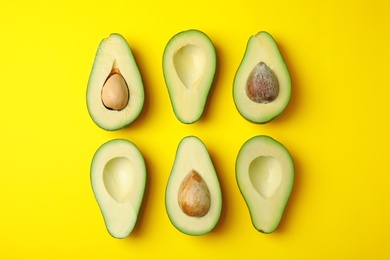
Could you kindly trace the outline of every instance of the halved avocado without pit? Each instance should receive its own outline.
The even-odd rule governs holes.
[[[119,34],[112,34],[102,40],[97,50],[88,83],[86,95],[87,105],[88,111],[93,121],[101,128],[107,130],[117,130],[130,124],[138,117],[142,110],[144,102],[144,89],[141,75],[131,50],[127,42],[123,36]]]
[[[204,33],[198,30],[187,30],[179,33],[173,36],[166,45],[163,55],[163,73],[165,81],[169,94],[174,113],[180,122],[188,124],[196,122],[202,116],[209,93],[213,82],[216,69],[216,52],[213,44],[209,37]]]
[[[267,123],[282,113],[288,104],[291,96],[291,82],[290,75],[284,60],[273,37],[265,31],[258,32],[258,34],[251,36],[248,42],[244,56],[234,78],[233,89],[233,98],[237,109],[242,116],[249,121],[255,123]]]
[[[293,187],[294,179],[294,164],[290,153],[282,144],[269,136],[259,135],[252,138],[245,142],[238,154],[236,162],[236,178],[238,186],[250,212],[252,223],[257,230],[263,233],[271,233],[276,230],[280,222]]]
[[[132,142],[122,139],[114,139],[103,144],[96,152],[92,160],[90,174],[92,189],[104,219],[106,227],[110,235],[116,238],[125,238],[132,232],[136,224],[138,218],[138,214],[143,200],[147,177],[145,163],[142,155],[140,151]]]

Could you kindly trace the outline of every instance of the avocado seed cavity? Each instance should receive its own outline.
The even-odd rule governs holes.
[[[101,94],[102,103],[107,109],[120,111],[126,107],[128,103],[129,99],[129,92],[127,84],[125,80],[121,74],[114,72],[109,75],[106,81],[103,86]]]
[[[246,89],[246,93],[249,99],[257,103],[267,103],[271,102],[276,99],[279,93],[279,83],[277,78],[275,74],[264,62],[259,62],[254,68],[250,74],[247,81]]]
[[[210,208],[211,201],[210,200],[210,193],[208,188],[205,182],[199,173],[195,170],[191,170],[185,177],[182,181],[179,188],[178,195],[178,203],[182,211],[187,215],[193,217],[201,217],[205,216],[208,212]]]
[[[193,44],[188,45],[184,46],[177,51],[174,56],[173,59],[174,66],[178,76],[181,81],[186,88],[189,89],[197,84],[202,77],[204,73],[206,61],[206,56],[202,48],[198,46]]]
[[[249,177],[252,184],[255,189],[262,197],[266,199],[271,198],[275,191],[278,189],[282,182],[283,174],[283,170],[281,165],[279,161],[276,157],[272,156],[259,156],[250,163],[248,171],[249,171]]]

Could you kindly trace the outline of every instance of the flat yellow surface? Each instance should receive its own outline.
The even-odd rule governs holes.
[[[156,259],[164,257],[198,259],[385,259],[390,258],[390,154],[389,64],[390,54],[390,6],[382,0],[345,2],[341,1],[202,1],[189,2],[175,1],[39,1],[5,1],[0,7],[0,70],[1,76],[0,109],[1,117],[0,140],[0,259]],[[215,165],[223,192],[223,211],[218,225],[211,233],[198,237],[183,235],[172,226],[165,211],[164,201],[165,189],[179,140],[188,135],[196,135],[206,144]],[[295,185],[281,224],[275,233],[267,235],[257,232],[252,225],[247,208],[235,181],[235,160],[242,143],[257,134],[267,134],[284,144],[292,154],[296,167]],[[145,106],[141,116],[131,125],[123,130],[108,132],[96,127],[86,109],[86,87],[98,43],[112,32],[121,33],[130,44],[143,77],[146,95]],[[135,143],[143,153],[147,164],[148,180],[144,202],[136,228],[128,238],[120,240],[110,237],[91,189],[89,171],[92,156],[100,145],[113,138],[125,138]],[[236,110],[232,97],[232,82],[250,36],[262,30],[268,31],[276,39],[291,74],[293,85],[293,93],[288,107],[280,117],[265,125],[252,124],[243,119]],[[192,28],[202,30],[211,38],[217,50],[218,66],[215,81],[202,119],[191,126],[182,124],[174,117],[162,72],[162,54],[166,43],[177,32]]]

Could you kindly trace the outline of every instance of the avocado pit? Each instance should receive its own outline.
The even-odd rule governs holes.
[[[129,90],[126,82],[123,76],[120,74],[119,70],[113,70],[108,77],[105,82],[102,88],[101,97],[103,105],[108,109],[115,110],[119,111],[124,109],[127,105],[129,100]]]
[[[274,72],[263,62],[259,62],[254,68],[250,74],[248,78],[245,91],[249,99],[257,103],[267,103],[271,102],[276,99],[279,93],[279,82]]]
[[[201,217],[205,216],[208,212],[210,208],[210,193],[206,183],[198,172],[194,170],[191,170],[182,181],[179,188],[178,195],[178,203],[182,211],[187,215],[193,217]]]

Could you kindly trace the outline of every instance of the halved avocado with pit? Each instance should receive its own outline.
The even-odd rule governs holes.
[[[100,146],[94,155],[91,165],[90,174],[92,189],[103,216],[106,227],[110,235],[116,238],[125,238],[132,232],[136,224],[138,218],[138,214],[143,200],[147,176],[145,163],[142,155],[139,149],[130,141],[123,139],[115,139],[107,142]]]
[[[238,154],[236,161],[236,178],[238,186],[249,210],[253,225],[259,231],[263,233],[272,233],[278,227],[293,187],[294,179],[294,163],[291,155],[284,145],[270,137],[263,135],[252,137],[252,138],[245,142]]]
[[[244,56],[234,78],[233,89],[233,98],[237,109],[242,116],[249,121],[255,123],[267,123],[282,113],[288,104],[291,96],[291,80],[290,75],[284,60],[273,37],[265,31],[258,32],[258,34],[251,36],[248,42]]]
[[[86,95],[87,105],[88,111],[93,121],[101,128],[107,130],[117,130],[130,124],[138,117],[142,110],[144,102],[144,89],[141,75],[131,50],[125,38],[119,34],[111,34],[110,36],[102,40],[97,50],[88,83]]]
[[[180,232],[190,235],[196,236],[203,235],[213,230],[220,218],[222,207],[222,195],[218,177],[206,147],[200,139],[194,136],[188,136],[182,139],[177,149],[175,160],[170,174],[166,188],[165,199],[166,211],[171,222]]]
[[[178,119],[183,123],[189,124],[197,121],[202,116],[209,93],[212,86],[216,69],[216,52],[213,44],[209,37],[204,33],[198,30],[187,30],[179,33],[173,36],[166,45],[163,55],[163,72],[165,81],[169,94],[174,113]]]

